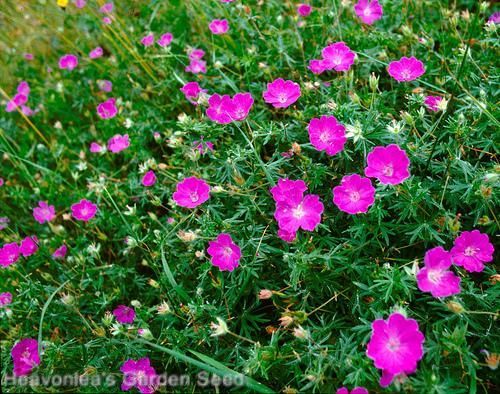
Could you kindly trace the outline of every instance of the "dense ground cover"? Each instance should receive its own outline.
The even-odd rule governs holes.
[[[132,387],[138,371],[148,374],[185,374],[192,380],[158,387],[158,391],[194,391],[205,387],[266,392],[328,392],[361,386],[372,392],[454,393],[499,391],[498,277],[493,251],[499,231],[498,212],[498,23],[495,6],[487,2],[382,0],[383,15],[375,8],[365,13],[348,0],[311,1],[312,12],[293,1],[221,1],[217,0],[117,1],[112,8],[100,1],[3,0],[0,6],[0,84],[3,103],[0,113],[0,319],[2,380],[6,392],[58,392],[57,382],[30,388],[5,380],[13,375],[37,377],[73,374],[112,379],[63,390],[81,392],[118,392]],[[232,388],[196,375],[225,376]]]

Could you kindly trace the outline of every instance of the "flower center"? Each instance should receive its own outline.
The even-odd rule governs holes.
[[[189,192],[189,197],[192,202],[197,202],[199,200],[199,196],[197,192],[191,192],[190,194]]]
[[[430,270],[428,274],[428,279],[434,284],[438,284],[440,281],[443,275],[443,271],[439,270]]]
[[[392,164],[388,165],[387,165],[384,167],[382,172],[384,175],[389,177],[393,175],[394,171]]]
[[[297,219],[301,219],[305,214],[305,213],[303,209],[302,204],[300,204],[295,208],[293,209],[292,213],[293,217]]]
[[[277,97],[279,102],[281,103],[285,103],[286,102],[288,98],[286,94],[284,93],[279,93]]]
[[[478,248],[472,247],[473,246],[469,246],[465,249],[464,254],[466,256],[473,256],[478,252]]]
[[[401,74],[403,79],[409,79],[411,76],[411,72],[408,70],[403,70]]]
[[[364,16],[370,16],[371,14],[371,9],[367,7],[368,8],[365,8],[363,12]]]
[[[233,253],[231,248],[227,246],[225,247],[224,248],[223,253],[225,257],[230,257],[232,254]]]
[[[324,132],[322,133],[321,133],[319,137],[320,141],[324,143],[328,142],[329,138],[329,136],[328,132]]]
[[[358,202],[360,200],[360,196],[359,192],[355,191],[351,191],[349,194],[349,198],[351,202]]]
[[[393,352],[397,351],[400,347],[400,342],[398,338],[392,337],[391,337],[387,343],[386,347],[388,351]]]

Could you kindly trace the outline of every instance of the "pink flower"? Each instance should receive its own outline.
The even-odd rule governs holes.
[[[220,124],[227,124],[232,122],[232,119],[230,115],[233,103],[229,95],[225,95],[221,96],[217,94],[213,94],[208,100],[209,106],[206,111],[208,118]]]
[[[308,4],[299,4],[297,8],[297,11],[300,16],[305,17],[309,16],[312,10],[312,7]]]
[[[92,142],[89,149],[91,153],[101,153],[106,151],[106,147],[104,146],[102,146],[96,142]]]
[[[219,0],[223,3],[230,3],[234,1],[235,0]]]
[[[34,236],[30,236],[32,237],[27,237],[23,239],[20,245],[19,250],[21,254],[25,257],[28,257],[34,254],[38,249],[38,239]]]
[[[254,101],[250,93],[237,93],[231,100],[229,111],[230,118],[234,121],[241,121],[245,119],[248,115],[251,108],[254,102]]]
[[[323,59],[319,60],[318,59],[314,59],[309,61],[309,67],[308,65],[309,70],[315,74],[319,74],[323,73],[326,69],[327,64],[325,62]]]
[[[63,244],[53,252],[52,257],[52,258],[57,259],[64,259],[66,255],[68,250],[67,246]]]
[[[280,228],[279,230],[278,228],[278,237],[280,238],[284,241],[288,243],[289,243],[293,242],[296,238],[296,232],[287,232],[287,231]]]
[[[210,198],[210,187],[204,180],[193,177],[189,177],[178,183],[172,197],[176,204],[182,207],[190,208],[194,208],[202,204]]]
[[[150,170],[144,175],[141,181],[142,185],[146,187],[150,187],[154,185],[156,183],[157,179],[154,171],[152,170]]]
[[[7,103],[6,108],[6,112],[13,112],[17,107],[21,107],[27,102],[28,98],[28,96],[23,94],[18,93]]]
[[[482,233],[478,230],[471,231],[464,231],[455,239],[453,247],[450,252],[455,265],[464,267],[465,270],[469,272],[481,272],[484,268],[484,264],[493,260],[494,247],[490,242],[487,234]]]
[[[423,63],[419,60],[414,57],[409,58],[403,57],[398,61],[394,61],[389,64],[388,69],[388,73],[395,79],[399,82],[405,82],[414,80],[420,77],[425,73],[425,69]]]
[[[33,209],[33,216],[37,222],[38,221],[41,224],[52,221],[56,216],[55,213],[55,209],[53,205],[49,206],[47,202],[43,201],[39,201],[38,206]]]
[[[100,8],[100,12],[103,13],[107,14],[112,12],[114,7],[112,2],[110,2],[105,4]]]
[[[374,361],[376,368],[382,369],[383,373],[381,383],[384,387],[388,386],[392,381],[395,375],[402,374],[410,374],[416,371],[418,362],[423,356],[423,343],[425,339],[416,321],[412,319],[408,319],[398,313],[392,313],[389,317],[387,321],[380,319],[375,320],[372,324],[372,334],[368,344],[366,353],[368,357]]]
[[[354,62],[355,57],[355,53],[343,42],[338,42],[329,45],[322,50],[323,64],[325,70],[331,70],[333,69],[338,72],[343,71],[348,71],[351,67]]]
[[[365,175],[369,177],[375,177],[383,184],[389,184],[394,185],[399,184],[406,180],[410,176],[409,169],[410,162],[405,151],[395,144],[391,144],[386,147],[380,146],[375,147],[367,156],[367,166],[365,169]]]
[[[181,89],[180,87],[180,91],[184,93],[185,96],[188,101],[195,105],[197,105],[197,101],[201,93],[206,92],[206,90],[201,88],[198,82],[187,82]]]
[[[86,0],[75,0],[73,1],[76,7],[81,9],[81,8],[85,7],[86,3]]]
[[[97,112],[99,116],[103,119],[108,119],[112,118],[116,116],[118,111],[116,106],[115,104],[116,100],[115,98],[111,98],[100,104],[97,107]]]
[[[14,345],[11,351],[11,356],[13,361],[14,367],[13,371],[15,376],[24,376],[30,374],[34,368],[40,364],[40,359],[38,349],[38,340],[27,338],[23,339]]]
[[[375,189],[368,178],[364,178],[357,174],[342,177],[340,186],[333,188],[333,203],[342,211],[351,214],[366,213],[375,200]]]
[[[434,112],[438,112],[440,109],[439,110],[439,105],[443,98],[439,96],[426,96],[424,102],[424,103],[429,110]]]
[[[327,155],[332,156],[338,153],[344,149],[344,145],[347,139],[345,133],[345,127],[337,121],[337,119],[333,116],[321,116],[321,118],[314,118],[309,122],[308,131],[311,144],[319,151],[325,151]]]
[[[112,90],[112,82],[107,80],[98,80],[97,83],[100,90],[104,92],[111,92]]]
[[[228,21],[225,19],[221,20],[215,19],[209,24],[209,28],[212,33],[216,35],[219,35],[224,34],[228,31],[229,27]]]
[[[30,92],[30,88],[28,83],[25,81],[21,81],[17,87],[17,93],[18,93],[25,96],[29,96]]]
[[[116,135],[109,139],[107,145],[108,150],[114,153],[116,153],[120,152],[124,150],[130,146],[130,143],[128,134],[123,135],[117,134]]]
[[[190,51],[188,56],[190,60],[200,60],[204,57],[205,53],[205,50],[195,48]]]
[[[0,186],[1,188],[4,184],[4,182],[3,178],[0,178]]]
[[[112,22],[111,18],[107,17],[103,17],[102,19],[103,23],[108,25],[112,23]]]
[[[198,150],[198,152],[202,155],[209,152],[214,150],[214,146],[212,142],[208,141],[204,141],[204,137],[202,136],[201,136],[199,141],[194,141],[193,146],[194,144],[194,149]]]
[[[89,54],[89,58],[91,59],[95,59],[100,58],[103,54],[103,49],[100,47],[96,47],[96,48],[92,50]]]
[[[121,385],[121,391],[127,391],[134,387],[138,389],[141,394],[151,394],[155,392],[158,385],[158,376],[154,368],[151,366],[149,358],[143,358],[136,361],[132,359],[127,360],[119,370],[124,374],[124,379]]]
[[[30,61],[34,59],[34,55],[31,53],[26,53],[25,52],[24,57],[26,60],[30,60]]]
[[[154,35],[153,33],[149,33],[141,39],[141,44],[142,44],[146,47],[148,47],[154,44]]]
[[[270,83],[267,84],[267,90],[263,92],[263,97],[266,103],[272,104],[276,108],[284,108],[288,107],[297,101],[301,94],[300,85],[290,80],[284,80],[281,78],[279,78]]]
[[[214,241],[210,241],[207,252],[211,257],[211,263],[222,271],[232,271],[239,265],[239,261],[241,257],[241,250],[232,240],[231,235],[224,233],[220,233]]]
[[[0,266],[5,267],[7,267],[13,264],[19,259],[20,255],[20,251],[19,246],[15,243],[8,243],[3,246],[0,250]]]
[[[370,25],[376,21],[382,18],[383,12],[382,7],[377,0],[359,0],[357,4],[355,4],[354,8],[356,15],[360,18],[363,23]]]
[[[0,293],[0,308],[4,307],[12,303],[12,294],[9,292],[2,292],[4,293]]]
[[[452,266],[451,254],[441,247],[436,247],[427,251],[424,258],[424,268],[419,271],[416,276],[418,288],[422,291],[426,292],[430,292],[432,296],[437,298],[442,297],[447,297],[461,292],[460,285],[461,279],[448,269]]]
[[[307,195],[300,201],[296,201],[292,199],[284,202],[278,202],[276,205],[276,210],[274,216],[278,223],[279,228],[283,230],[287,233],[294,233],[301,228],[306,231],[313,231],[320,223],[324,207],[318,196],[310,194],[312,195]]]
[[[350,391],[345,387],[340,387],[342,388],[337,389],[336,394],[369,394],[368,390],[366,388],[362,387],[356,387]]]
[[[488,22],[490,23],[499,24],[500,22],[500,12],[495,12],[489,17]]]
[[[124,305],[119,305],[118,307],[113,310],[113,314],[118,322],[122,324],[131,324],[134,322],[136,315],[134,309],[130,307],[128,307]]]
[[[185,69],[186,72],[190,72],[194,74],[205,73],[206,73],[206,62],[202,60],[194,59],[192,59],[189,64]]]
[[[64,54],[59,60],[59,68],[62,69],[66,69],[70,71],[77,67],[78,63],[78,57],[72,54]]]
[[[90,201],[83,198],[80,202],[76,203],[71,206],[72,216],[77,220],[86,222],[90,220],[95,217],[97,210],[97,206]]]
[[[308,189],[307,186],[303,180],[278,179],[278,184],[270,189],[273,198],[276,203],[286,203],[290,202],[294,204],[301,202],[303,198],[303,193]]]
[[[162,35],[161,35],[160,39],[157,40],[157,44],[161,47],[165,47],[170,45],[173,39],[173,37],[172,33],[168,32]]]

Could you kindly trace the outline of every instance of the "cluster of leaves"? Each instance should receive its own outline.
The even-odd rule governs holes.
[[[157,371],[196,374],[201,368],[223,375],[236,371],[248,376],[249,390],[330,392],[342,385],[362,385],[377,393],[379,373],[364,353],[372,321],[399,309],[418,321],[426,337],[425,354],[417,373],[404,382],[401,390],[428,393],[488,392],[497,389],[494,372],[486,366],[481,350],[498,351],[498,278],[493,263],[478,275],[461,271],[462,293],[440,301],[416,289],[415,272],[427,249],[440,245],[448,249],[460,231],[478,228],[493,240],[498,230],[498,87],[498,34],[484,25],[492,9],[475,1],[383,0],[384,18],[373,27],[362,26],[353,14],[351,1],[313,1],[314,13],[299,24],[294,2],[278,0],[238,2],[227,5],[215,0],[116,1],[116,21],[104,26],[93,0],[81,11],[69,6],[64,10],[49,1],[3,1],[0,7],[3,34],[0,43],[1,89],[8,95],[21,79],[30,82],[32,103],[40,104],[40,112],[28,120],[18,114],[0,113],[0,174],[7,182],[0,190],[0,216],[10,217],[10,226],[0,232],[1,244],[35,234],[42,244],[38,254],[0,273],[2,291],[13,292],[12,316],[2,316],[2,376],[12,373],[9,350],[18,338],[42,338],[45,348],[40,373],[115,373],[126,358],[150,357]],[[376,202],[367,214],[350,216],[339,211],[332,203],[332,189],[345,174],[362,173],[367,153],[375,146],[392,143],[402,145],[410,156],[412,177],[398,187],[377,186]],[[313,233],[299,233],[297,241],[289,245],[277,238],[270,187],[281,177],[305,180],[311,192],[320,195],[326,207],[321,226]],[[201,106],[189,104],[178,88],[194,79],[211,93],[251,92],[256,101],[247,121],[221,126],[206,119]],[[353,132],[343,152],[331,159],[309,145],[306,127],[311,118],[331,114]],[[321,48],[334,41],[345,41],[358,56],[350,72],[316,76],[307,70],[308,59],[318,58]],[[208,202],[192,212],[175,206],[170,198],[178,181],[193,174],[219,187]],[[221,232],[229,232],[244,254],[239,267],[233,273],[219,272],[205,256],[206,246]],[[271,108],[260,98],[267,82],[279,77],[295,80],[302,86],[302,96],[294,106],[282,111]],[[139,339],[134,330],[115,332],[102,318],[118,304],[130,304],[134,299],[140,327],[149,328],[154,339]],[[427,73],[416,83],[398,84],[385,71],[389,61],[413,54],[424,62]],[[95,87],[98,79],[111,79],[121,113],[112,120],[100,120],[94,108],[107,97]],[[71,203],[90,196],[99,206],[99,215],[87,225],[64,219]],[[91,155],[88,144],[126,132],[131,136],[131,147],[119,154]],[[206,50],[209,70],[202,76],[184,73],[189,46]],[[147,32],[171,31],[175,37],[170,49],[143,48],[138,41]],[[55,204],[59,218],[48,226],[33,221],[32,209],[41,200]],[[423,108],[423,93],[443,95],[449,100],[447,111],[433,114]],[[65,53],[78,54],[81,64],[71,73],[57,69],[57,58]],[[211,36],[207,24],[214,18],[227,18],[231,28],[226,36]],[[150,190],[140,185],[141,168],[154,168],[160,181]],[[213,338],[210,325],[218,316],[227,322],[231,334]],[[215,151],[202,156],[192,147],[202,137],[215,143]],[[64,241],[70,249],[66,261],[54,261],[49,254]],[[97,61],[88,60],[87,53],[99,44],[106,55]],[[276,292],[270,300],[257,299],[262,288]],[[292,326],[280,327],[280,317],[293,317]],[[169,313],[157,314],[160,304],[168,303]],[[26,52],[34,53],[34,61],[23,60]],[[289,158],[281,154],[292,149],[296,152]],[[102,387],[78,389],[99,392]],[[12,393],[27,390],[10,386]]]

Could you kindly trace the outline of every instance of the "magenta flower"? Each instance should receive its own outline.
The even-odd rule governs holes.
[[[142,44],[146,47],[148,47],[154,44],[154,35],[153,33],[149,33],[141,39],[141,44]]]
[[[15,376],[24,376],[30,374],[34,368],[40,364],[40,359],[38,349],[38,341],[30,338],[26,338],[16,343],[13,347],[11,351],[11,356],[13,361],[14,367],[13,371]]]
[[[309,61],[309,67],[308,65],[309,70],[315,74],[319,74],[323,73],[326,69],[327,65],[325,61],[323,59],[319,60],[318,59],[314,59]]]
[[[220,233],[214,241],[210,241],[207,252],[211,257],[211,263],[222,271],[232,271],[239,265],[239,261],[241,257],[241,250],[232,240],[231,235],[224,233]]]
[[[5,267],[7,267],[15,263],[19,259],[20,255],[20,251],[19,246],[15,243],[8,243],[3,246],[0,250],[0,266]]]
[[[89,54],[89,58],[91,59],[95,59],[100,58],[103,54],[103,49],[100,47],[96,47],[96,48],[92,50]]]
[[[364,23],[370,25],[376,21],[382,18],[383,12],[382,7],[377,0],[359,0],[357,4],[354,5],[354,10],[359,19]]]
[[[333,69],[338,72],[343,71],[348,71],[351,67],[354,62],[355,57],[355,53],[343,42],[338,42],[329,45],[322,50],[323,66],[325,70],[331,70]]]
[[[4,182],[3,178],[0,178],[0,186],[1,188],[4,184]]]
[[[28,96],[21,94],[17,93],[10,101],[9,100],[6,106],[6,112],[12,112],[17,109],[15,108],[21,107],[27,102],[28,98]]]
[[[157,40],[157,44],[161,47],[165,47],[170,45],[173,39],[173,37],[172,33],[168,32],[162,35],[161,35],[160,39]]]
[[[187,82],[179,91],[183,92],[187,100],[191,103],[195,105],[198,105],[197,100],[199,99],[199,95],[204,92],[206,92],[206,90],[201,88],[198,82]]]
[[[364,178],[357,174],[342,177],[341,184],[333,189],[333,203],[342,211],[351,214],[366,213],[375,200],[375,189],[368,178]]]
[[[362,387],[356,387],[350,391],[345,387],[340,387],[342,388],[337,389],[336,394],[369,394],[368,390],[366,388]]]
[[[132,359],[127,360],[121,367],[120,370],[124,375],[124,379],[121,385],[121,391],[127,391],[134,387],[138,389],[141,394],[151,394],[155,392],[158,385],[158,376],[154,368],[151,366],[149,358],[143,358],[136,361]]]
[[[427,251],[424,258],[424,268],[419,271],[416,276],[418,288],[422,291],[426,292],[430,292],[432,296],[437,298],[442,297],[447,297],[461,292],[460,285],[461,279],[448,269],[452,266],[451,254],[441,247],[436,247]]]
[[[178,183],[172,197],[176,204],[182,207],[190,208],[194,208],[202,204],[210,198],[210,187],[204,180],[193,177],[189,177]]]
[[[41,224],[52,221],[56,216],[55,211],[55,209],[53,205],[48,205],[48,203],[44,201],[39,201],[38,206],[38,207],[33,208],[33,218]]]
[[[299,4],[297,7],[297,11],[300,16],[302,17],[306,17],[310,15],[312,11],[312,6],[308,4]]]
[[[81,9],[81,8],[85,7],[86,3],[86,0],[75,0],[73,1],[76,7]]]
[[[440,96],[426,96],[424,102],[425,105],[430,111],[437,112],[440,110],[439,106],[440,102],[444,99]]]
[[[365,169],[365,175],[369,177],[375,177],[383,184],[389,184],[394,185],[399,184],[406,180],[410,176],[409,169],[410,162],[405,151],[395,144],[391,144],[386,147],[380,146],[375,147],[367,156],[367,166]]]
[[[332,156],[338,153],[344,149],[344,145],[347,139],[345,133],[345,127],[337,121],[337,119],[333,116],[321,116],[321,118],[313,118],[309,123],[308,128],[309,138],[312,145],[319,151],[325,151],[327,155]]]
[[[150,170],[144,175],[141,181],[142,185],[146,187],[150,187],[154,185],[156,183],[157,179],[154,171],[152,170]]]
[[[296,238],[296,232],[288,232],[282,229],[278,229],[277,236],[280,238],[284,241],[288,243],[289,243],[293,242]]]
[[[190,60],[200,60],[204,57],[205,53],[205,51],[201,49],[195,48],[189,52],[188,56]]]
[[[30,61],[34,59],[34,55],[31,53],[25,53],[24,56],[25,59]]]
[[[490,23],[499,24],[500,22],[500,12],[495,12],[489,17],[488,22]]]
[[[131,324],[134,322],[136,315],[134,309],[130,307],[128,307],[124,305],[119,305],[113,310],[113,314],[118,322],[122,324]]]
[[[12,303],[12,299],[13,297],[11,293],[9,292],[2,292],[4,293],[0,293],[0,308],[4,307]]]
[[[471,231],[464,231],[455,239],[453,248],[450,250],[454,265],[461,266],[468,272],[480,272],[484,270],[484,264],[493,260],[494,247],[490,242],[487,234],[482,233],[478,230]]]
[[[221,35],[227,33],[229,26],[228,21],[225,19],[220,20],[216,19],[212,21],[211,21],[209,25],[209,28],[212,33],[216,35]]]
[[[63,244],[53,252],[52,257],[52,258],[57,259],[64,259],[66,255],[68,250],[67,246]]]
[[[288,107],[297,101],[301,94],[300,85],[290,80],[284,80],[281,78],[279,78],[270,83],[267,84],[267,90],[263,92],[263,97],[266,103],[272,104],[276,108],[284,108]]]
[[[98,80],[97,83],[100,90],[104,92],[111,92],[112,90],[112,82],[108,80]]]
[[[100,104],[97,107],[97,112],[99,116],[103,119],[108,119],[112,118],[116,116],[118,111],[116,106],[115,104],[116,100],[115,98],[111,98]]]
[[[30,88],[28,83],[26,81],[22,81],[18,84],[17,89],[17,93],[27,96],[29,96],[30,92]]]
[[[229,95],[225,95],[221,96],[217,94],[213,94],[208,100],[209,106],[206,111],[208,118],[220,124],[227,124],[232,122],[231,113],[233,103]]]
[[[399,82],[406,82],[414,80],[420,77],[425,73],[425,69],[423,63],[419,60],[414,57],[409,58],[403,57],[398,61],[394,61],[389,64],[388,69],[388,74]]]
[[[78,63],[78,57],[72,54],[64,54],[59,60],[59,68],[62,69],[66,69],[70,71],[77,67]]]
[[[130,143],[128,134],[123,135],[117,134],[116,135],[109,139],[107,145],[108,150],[114,153],[116,153],[120,152],[124,150],[130,146]]]
[[[38,241],[37,237],[33,236],[31,236],[23,239],[20,244],[19,249],[20,253],[25,257],[28,257],[34,254],[38,249]]]
[[[387,387],[391,383],[396,374],[410,374],[416,371],[418,362],[423,356],[423,343],[425,339],[416,321],[412,319],[408,319],[398,313],[392,313],[389,317],[387,321],[380,319],[375,320],[372,324],[372,334],[368,344],[366,353],[368,357],[374,361],[375,367],[383,371],[381,382],[381,387]]]
[[[285,178],[287,179],[279,179],[277,185],[271,188],[270,191],[276,203],[289,203],[295,204],[301,202],[303,198],[303,194],[308,188],[303,180],[292,180]]]
[[[321,216],[324,210],[324,207],[318,196],[310,194],[312,195],[307,195],[300,201],[289,200],[284,202],[278,202],[276,205],[276,210],[274,216],[278,223],[279,228],[283,230],[287,233],[294,233],[301,228],[306,231],[312,231],[321,223]]]
[[[107,17],[103,17],[102,19],[103,23],[108,25],[112,23],[112,22],[111,18]]]
[[[233,121],[241,121],[245,119],[248,115],[251,108],[254,102],[253,98],[250,93],[237,93],[231,100],[229,111],[229,115]]]
[[[190,63],[185,69],[186,72],[190,72],[194,74],[205,73],[206,73],[206,62],[202,60],[196,59],[191,59]]]
[[[194,141],[193,145],[194,149],[199,151],[200,155],[204,155],[206,153],[211,152],[214,150],[214,146],[212,142],[208,141],[204,141],[204,137],[202,136],[201,136],[199,141]]]
[[[89,149],[91,153],[101,153],[106,151],[106,147],[101,145],[96,142],[92,142]]]
[[[105,4],[98,10],[102,13],[103,13],[107,14],[112,12],[114,7],[112,2],[110,2]]]
[[[97,210],[97,206],[90,201],[83,198],[80,202],[76,203],[71,206],[72,215],[74,219],[86,222],[90,220],[95,217]]]

